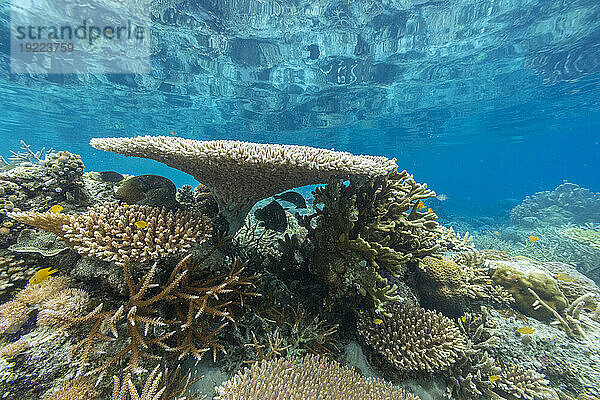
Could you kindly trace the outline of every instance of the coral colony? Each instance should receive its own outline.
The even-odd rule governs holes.
[[[0,234],[0,397],[10,399],[197,399],[207,395],[219,400],[281,399],[410,399],[429,398],[531,400],[590,398],[600,379],[600,290],[597,286],[600,244],[597,214],[600,196],[571,184],[531,196],[512,210],[513,230],[458,235],[453,228],[440,225],[432,205],[437,194],[405,171],[398,172],[396,160],[300,146],[142,136],[134,138],[98,138],[91,141],[93,148],[155,160],[192,175],[200,185],[177,188],[168,179],[154,175],[128,176],[126,171],[85,172],[82,158],[66,151],[33,152],[26,144],[7,161],[1,158],[0,193],[2,206]],[[295,192],[277,195],[310,184],[319,184],[310,203]],[[207,385],[201,375],[207,371],[222,377]],[[572,360],[586,358],[590,363],[574,372]],[[272,209],[279,212],[277,229],[268,223]]]

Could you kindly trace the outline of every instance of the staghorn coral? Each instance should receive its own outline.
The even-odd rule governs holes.
[[[11,213],[9,217],[51,232],[61,237],[69,246],[82,255],[94,257],[121,265],[126,264],[131,261],[145,261],[162,257],[185,250],[195,243],[199,244],[208,238],[211,229],[208,221],[205,217],[184,211],[173,211],[145,206],[134,205],[127,207],[114,202],[93,206],[85,215],[66,215],[62,214],[29,212]],[[139,221],[146,222],[145,226],[136,226]]]
[[[176,332],[166,332],[167,322],[156,316],[158,303],[175,287],[179,284],[187,272],[184,271],[171,278],[164,288],[157,293],[146,298],[149,292],[155,286],[151,283],[155,275],[157,266],[155,262],[152,267],[142,280],[135,282],[127,265],[123,266],[123,272],[129,293],[129,301],[115,310],[102,311],[103,303],[84,317],[73,317],[69,315],[52,315],[63,323],[58,332],[66,331],[76,325],[91,322],[92,325],[86,337],[71,348],[71,354],[75,355],[80,350],[77,375],[81,375],[90,363],[90,356],[96,349],[98,345],[96,341],[114,340],[105,335],[104,331],[109,331],[118,340],[123,321],[126,326],[126,331],[130,339],[128,344],[107,359],[98,367],[91,370],[88,375],[99,373],[103,375],[110,366],[117,363],[130,354],[126,370],[138,373],[142,368],[139,361],[143,358],[155,358],[149,351],[151,347],[170,348],[164,341]]]
[[[564,227],[561,231],[562,234],[567,236],[576,241],[596,249],[600,251],[600,225],[587,224],[584,226],[579,227],[571,226]]]
[[[495,383],[494,391],[499,394],[504,398],[509,399],[536,400],[558,400],[559,396],[555,391],[547,386],[549,381],[544,379],[544,375],[538,373],[532,370],[528,370],[518,365],[512,364],[505,364],[503,363],[500,368],[499,378]]]
[[[400,300],[400,281],[392,279],[402,276],[406,270],[405,264],[442,251],[442,246],[437,217],[430,209],[423,212],[418,210],[419,201],[436,196],[426,185],[416,183],[411,175],[404,171],[370,179],[350,179],[348,186],[340,181],[332,181],[323,188],[317,188],[314,193],[314,203],[323,205],[316,208],[316,214],[300,218],[299,223],[309,231],[309,237],[314,246],[311,256],[310,270],[329,286],[334,296],[346,296],[357,288],[362,295],[368,295],[378,308],[382,308],[387,302]]]
[[[181,366],[179,365],[171,372],[166,369],[160,372],[160,365],[157,365],[150,373],[143,384],[141,392],[138,391],[130,372],[126,372],[121,380],[117,375],[113,376],[113,390],[110,400],[194,400],[200,398],[200,393],[187,395],[187,393],[189,387],[201,379],[203,377],[192,378],[191,371],[184,375],[181,371]]]
[[[400,388],[381,380],[361,377],[358,373],[324,357],[309,355],[302,358],[280,358],[256,363],[240,372],[231,379],[218,386],[216,400],[237,400],[289,398],[293,399],[316,400],[332,400],[340,398],[361,400],[392,399],[418,400],[418,398]]]
[[[428,311],[422,308],[396,305],[387,309],[391,316],[368,313],[362,316],[358,324],[358,331],[368,345],[374,348],[376,352],[401,372],[430,372],[446,370],[457,360],[461,352],[465,349],[466,343],[458,328],[453,321],[434,311]]]
[[[340,177],[344,178],[354,175],[376,176],[386,174],[397,167],[395,161],[382,157],[354,155],[347,153],[302,146],[267,144],[220,140],[214,141],[199,141],[175,137],[163,137],[139,136],[135,138],[94,138],[89,142],[94,148],[126,155],[153,159],[188,173],[210,188],[218,203],[220,211],[230,223],[230,233],[236,232],[242,224],[251,207],[258,201],[286,190],[311,184],[324,183],[331,177]]]
[[[78,378],[64,382],[53,394],[44,396],[41,400],[92,400],[100,398],[100,392],[94,385],[93,381],[88,378]]]
[[[203,354],[209,351],[213,352],[213,360],[216,360],[217,351],[225,352],[223,345],[217,342],[216,334],[230,322],[234,322],[233,304],[243,305],[244,296],[260,296],[247,290],[254,286],[253,282],[257,277],[244,277],[242,273],[246,265],[237,259],[232,264],[230,271],[226,274],[214,276],[193,277],[196,270],[211,254],[210,252],[198,261],[189,255],[180,261],[171,273],[171,280],[178,274],[184,274],[179,286],[171,291],[166,298],[171,301],[175,309],[177,322],[180,326],[177,338],[177,345],[168,350],[178,354],[179,359],[191,354],[197,362],[202,358]]]

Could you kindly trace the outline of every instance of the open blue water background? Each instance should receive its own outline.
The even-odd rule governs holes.
[[[444,206],[459,214],[476,214],[508,209],[528,195],[540,190],[550,190],[566,180],[600,192],[600,3],[596,0],[570,1],[528,0],[498,1],[464,0],[434,1],[402,0],[318,1],[232,0],[192,1],[163,0],[153,3],[154,41],[151,75],[97,75],[30,76],[9,74],[8,36],[9,10],[5,3],[0,14],[0,153],[6,157],[23,139],[34,148],[51,147],[80,154],[88,170],[112,170],[133,174],[153,173],[167,176],[178,185],[195,183],[191,177],[157,163],[98,151],[88,146],[89,138],[100,136],[168,135],[172,130],[182,137],[201,139],[231,139],[333,148],[358,153],[397,157],[399,166],[435,190],[450,197]]]

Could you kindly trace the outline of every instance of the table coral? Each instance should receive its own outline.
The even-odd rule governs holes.
[[[327,182],[328,178],[334,176],[344,178],[355,175],[373,176],[386,174],[397,167],[395,161],[382,157],[353,155],[348,153],[303,146],[264,144],[224,140],[208,141],[200,141],[175,137],[165,137],[140,136],[133,138],[94,138],[89,142],[93,147],[126,155],[153,159],[190,174],[200,182],[209,187],[218,202],[220,211],[230,222],[230,233],[234,233],[239,229],[252,206],[258,201],[286,190],[306,185]]]

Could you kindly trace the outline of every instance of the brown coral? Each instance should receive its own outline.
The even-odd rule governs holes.
[[[114,202],[93,206],[85,215],[65,215],[61,214],[29,212],[11,213],[10,217],[22,222],[50,231],[61,237],[66,243],[80,254],[97,258],[122,265],[132,261],[143,261],[155,259],[179,252],[188,248],[194,243],[201,243],[209,237],[211,228],[207,219],[203,216],[180,210],[174,211],[146,206],[134,205],[127,207]]]
[[[434,311],[429,311],[418,307],[400,306],[389,306],[385,309],[391,316],[371,314],[364,315],[360,320],[358,326],[358,331],[368,345],[374,348],[376,352],[399,370],[405,372],[414,372],[418,371],[431,372],[445,370],[453,364],[465,348],[466,341],[453,321]]]
[[[15,286],[19,281],[24,280],[30,277],[37,271],[37,265],[28,265],[24,259],[18,259],[9,254],[0,255],[0,295],[7,293],[14,289]]]
[[[230,233],[238,231],[251,207],[258,201],[288,189],[318,183],[325,183],[331,177],[347,177],[353,175],[364,175],[371,176],[384,175],[397,167],[395,161],[382,157],[353,155],[348,153],[303,146],[264,144],[224,140],[202,141],[173,137],[138,136],[134,138],[94,138],[89,142],[94,148],[126,155],[153,159],[188,173],[210,188],[219,205],[220,211],[230,222]]]
[[[280,358],[256,363],[240,372],[217,388],[217,400],[285,399],[322,400],[346,399],[365,400],[394,399],[403,400],[418,400],[418,398],[400,388],[381,380],[363,377],[358,373],[324,357],[310,355],[303,358]]]
[[[179,262],[171,274],[171,279],[178,274],[184,274],[181,284],[171,292],[167,298],[171,300],[177,316],[177,322],[180,326],[176,347],[169,349],[169,351],[177,352],[180,360],[190,353],[198,362],[206,352],[212,351],[214,361],[218,351],[225,351],[223,346],[216,340],[216,334],[230,322],[234,321],[232,306],[236,304],[243,305],[243,299],[247,296],[257,296],[259,295],[248,290],[254,286],[253,281],[257,277],[246,277],[242,275],[245,265],[236,259],[232,264],[229,273],[217,276],[204,276],[200,278],[192,278],[195,271],[210,254],[197,261],[190,255]]]

